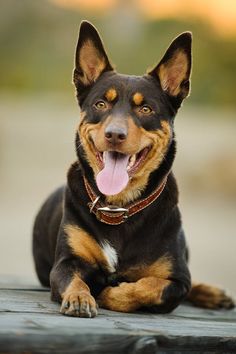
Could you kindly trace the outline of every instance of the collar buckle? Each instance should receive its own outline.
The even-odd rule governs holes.
[[[98,202],[100,198],[100,196],[97,196],[93,202],[92,203],[88,203],[90,213],[92,213],[94,209],[96,206],[96,205]]]
[[[96,216],[99,221],[102,221],[102,216],[103,212],[104,214],[108,213],[110,217],[114,217],[115,219],[118,215],[116,214],[121,214],[118,216],[121,216],[122,220],[121,222],[125,222],[128,219],[129,215],[129,209],[123,208],[117,206],[111,205],[107,205],[109,206],[101,207],[97,208],[96,212]]]

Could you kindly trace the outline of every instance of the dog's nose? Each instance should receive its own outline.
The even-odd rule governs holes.
[[[114,145],[117,144],[122,143],[127,137],[127,131],[126,127],[110,124],[106,127],[105,132],[105,137],[108,142],[114,144]]]

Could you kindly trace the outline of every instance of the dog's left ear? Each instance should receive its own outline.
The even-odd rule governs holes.
[[[190,86],[191,60],[191,52],[192,34],[189,32],[184,32],[175,39],[171,44],[167,50],[164,56],[158,65],[150,72],[147,74],[151,75],[159,80],[163,91],[167,92],[170,96],[176,98],[179,103],[189,94]]]
[[[79,37],[76,49],[75,60],[75,68],[73,74],[73,81],[78,91],[80,91],[81,88],[89,86],[95,82],[103,72],[113,70],[106,53],[101,39],[95,27],[90,23],[86,21],[82,21],[80,28]],[[80,92],[77,93],[80,94]]]

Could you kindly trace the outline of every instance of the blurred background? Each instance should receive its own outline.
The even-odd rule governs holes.
[[[236,2],[231,0],[41,0],[1,0],[0,23],[0,48],[1,52],[0,81],[0,218],[1,225],[0,246],[0,277],[14,275],[26,282],[37,283],[31,255],[31,233],[34,216],[45,198],[55,187],[65,182],[66,171],[75,158],[74,145],[74,132],[78,121],[79,113],[71,80],[74,53],[80,20],[87,19],[94,23],[101,33],[109,56],[119,72],[134,74],[141,74],[160,60],[171,40],[183,31],[189,30],[193,32],[193,59],[192,92],[177,116],[176,125],[178,152],[174,167],[179,182],[182,216],[191,254],[190,267],[194,279],[224,286],[236,295],[235,261],[236,239],[236,61]]]

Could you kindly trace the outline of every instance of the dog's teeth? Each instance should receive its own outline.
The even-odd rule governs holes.
[[[100,155],[102,155],[102,159],[105,164],[106,156],[106,151],[105,151]]]
[[[130,161],[129,165],[132,166],[133,166],[136,160],[136,155],[132,155]]]
[[[130,158],[128,167],[127,168],[128,172],[134,164],[136,160],[136,155],[132,155]]]

